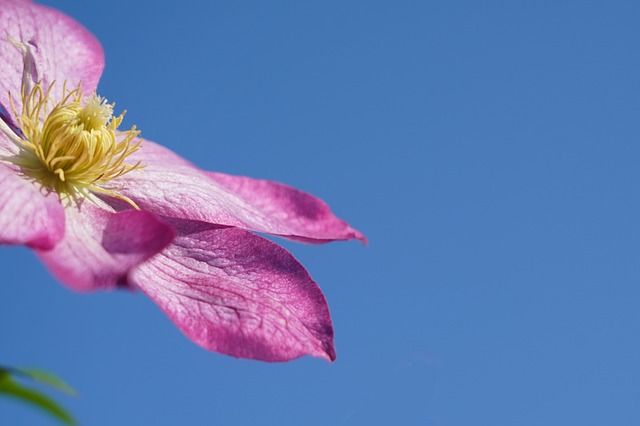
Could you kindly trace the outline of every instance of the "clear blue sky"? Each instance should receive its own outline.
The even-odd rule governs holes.
[[[640,188],[640,25],[640,4],[636,1],[313,1],[163,2],[115,0],[108,2],[48,1],[82,22],[103,42],[107,64],[99,89],[149,139],[162,143],[204,168],[283,181],[323,197],[335,211],[370,237],[367,248],[355,242],[317,246],[283,243],[302,262],[326,293],[334,320],[338,358],[334,364],[310,357],[283,365],[232,359],[205,351],[186,339],[145,295],[125,293],[74,294],[55,282],[26,248],[0,247],[4,272],[0,328],[2,364],[44,367],[61,375],[80,392],[79,398],[58,397],[85,425],[356,425],[383,424],[445,426],[640,425]],[[50,425],[50,419],[21,406],[0,399],[0,424]]]

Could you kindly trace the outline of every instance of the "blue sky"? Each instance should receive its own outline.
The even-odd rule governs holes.
[[[338,357],[334,364],[308,357],[282,365],[232,359],[203,350],[185,338],[143,294],[116,293],[74,294],[55,282],[26,248],[0,247],[6,277],[1,291],[2,364],[44,367],[61,375],[80,392],[79,398],[58,397],[86,425],[142,424],[415,425],[640,425],[639,263],[640,247],[639,155],[640,65],[638,54],[640,4],[632,1],[570,1],[208,2],[86,2],[46,1],[84,23],[103,42],[107,64],[99,90],[151,139],[167,146],[206,169],[282,181],[323,197],[339,215],[370,237],[368,247],[354,242],[314,246],[282,242],[308,269],[327,295],[334,322]],[[0,399],[0,424],[53,425],[47,417]]]

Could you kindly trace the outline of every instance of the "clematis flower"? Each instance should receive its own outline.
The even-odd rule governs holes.
[[[364,241],[364,236],[333,215],[323,201],[280,183],[203,171],[164,147],[140,138],[137,128],[120,129],[124,114],[114,115],[114,106],[95,93],[105,63],[100,43],[82,26],[59,11],[24,0],[0,0],[0,243],[29,245],[57,279],[73,290],[84,292],[124,287],[144,292],[162,309],[188,338],[207,349],[234,356],[270,361],[287,361],[307,354],[334,360],[333,329],[325,297],[301,264],[283,248],[251,231],[255,231],[311,243],[356,239]]]

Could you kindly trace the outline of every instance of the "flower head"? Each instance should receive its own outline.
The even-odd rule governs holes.
[[[258,231],[306,242],[323,242],[365,238],[334,215],[320,199],[278,183],[203,171],[165,148],[140,138],[136,127],[120,130],[124,114],[114,115],[114,106],[94,92],[104,65],[102,48],[95,38],[77,22],[55,10],[24,0],[0,0],[0,220],[0,244],[24,244],[33,248],[52,273],[72,290],[85,291],[123,287],[141,290],[154,300],[189,338],[205,348],[230,355],[272,361],[284,361],[307,354],[334,359],[333,330],[324,295],[302,266],[283,248],[251,232]]]

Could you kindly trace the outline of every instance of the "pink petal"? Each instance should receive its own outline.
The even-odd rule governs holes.
[[[52,247],[63,238],[65,224],[64,210],[56,193],[45,193],[38,185],[27,179],[20,176],[8,166],[0,163],[0,244],[24,244],[36,248],[47,249]]]
[[[136,267],[130,274],[130,282],[138,286],[159,305],[162,309],[191,340],[207,349],[233,356],[268,361],[286,361],[305,355],[310,355],[335,360],[332,325],[326,301],[319,288],[300,264],[283,248],[263,238],[241,229],[186,221],[172,221],[178,232],[178,238],[158,255]]]
[[[30,46],[35,62],[35,71],[31,76],[32,82],[43,81],[46,88],[55,80],[53,92],[58,98],[62,91],[63,82],[68,81],[68,87],[75,88],[82,80],[84,91],[89,92],[95,91],[104,66],[104,57],[101,45],[81,24],[57,10],[28,1],[14,0],[0,0],[0,79],[0,106],[9,111],[9,92],[11,92],[16,108],[21,109],[20,93],[23,71],[23,52],[8,41],[8,36],[15,41]],[[0,136],[5,141],[4,136]]]
[[[138,173],[131,173],[122,178],[122,194],[132,199],[144,210],[148,210],[162,216],[202,221],[215,224],[233,226],[310,242],[321,242],[356,238],[364,241],[364,236],[333,215],[325,203],[314,197],[280,184],[246,178],[237,178],[220,174],[207,174],[171,151],[149,141],[144,141],[143,148],[132,156],[134,161],[140,160],[147,166]]]
[[[127,284],[126,275],[132,267],[161,251],[174,238],[174,232],[172,227],[156,218],[152,213],[134,210],[113,213],[98,207],[86,201],[79,208],[72,206],[66,208],[66,232],[63,240],[51,250],[41,250],[36,252],[55,277],[75,291],[85,291],[110,289]]]
[[[282,220],[289,228],[296,230],[289,237],[303,237],[327,241],[356,239],[366,242],[364,235],[351,227],[344,221],[336,217],[325,202],[314,196],[281,183],[240,176],[235,176],[214,172],[206,172],[206,174],[229,191],[273,220]]]

